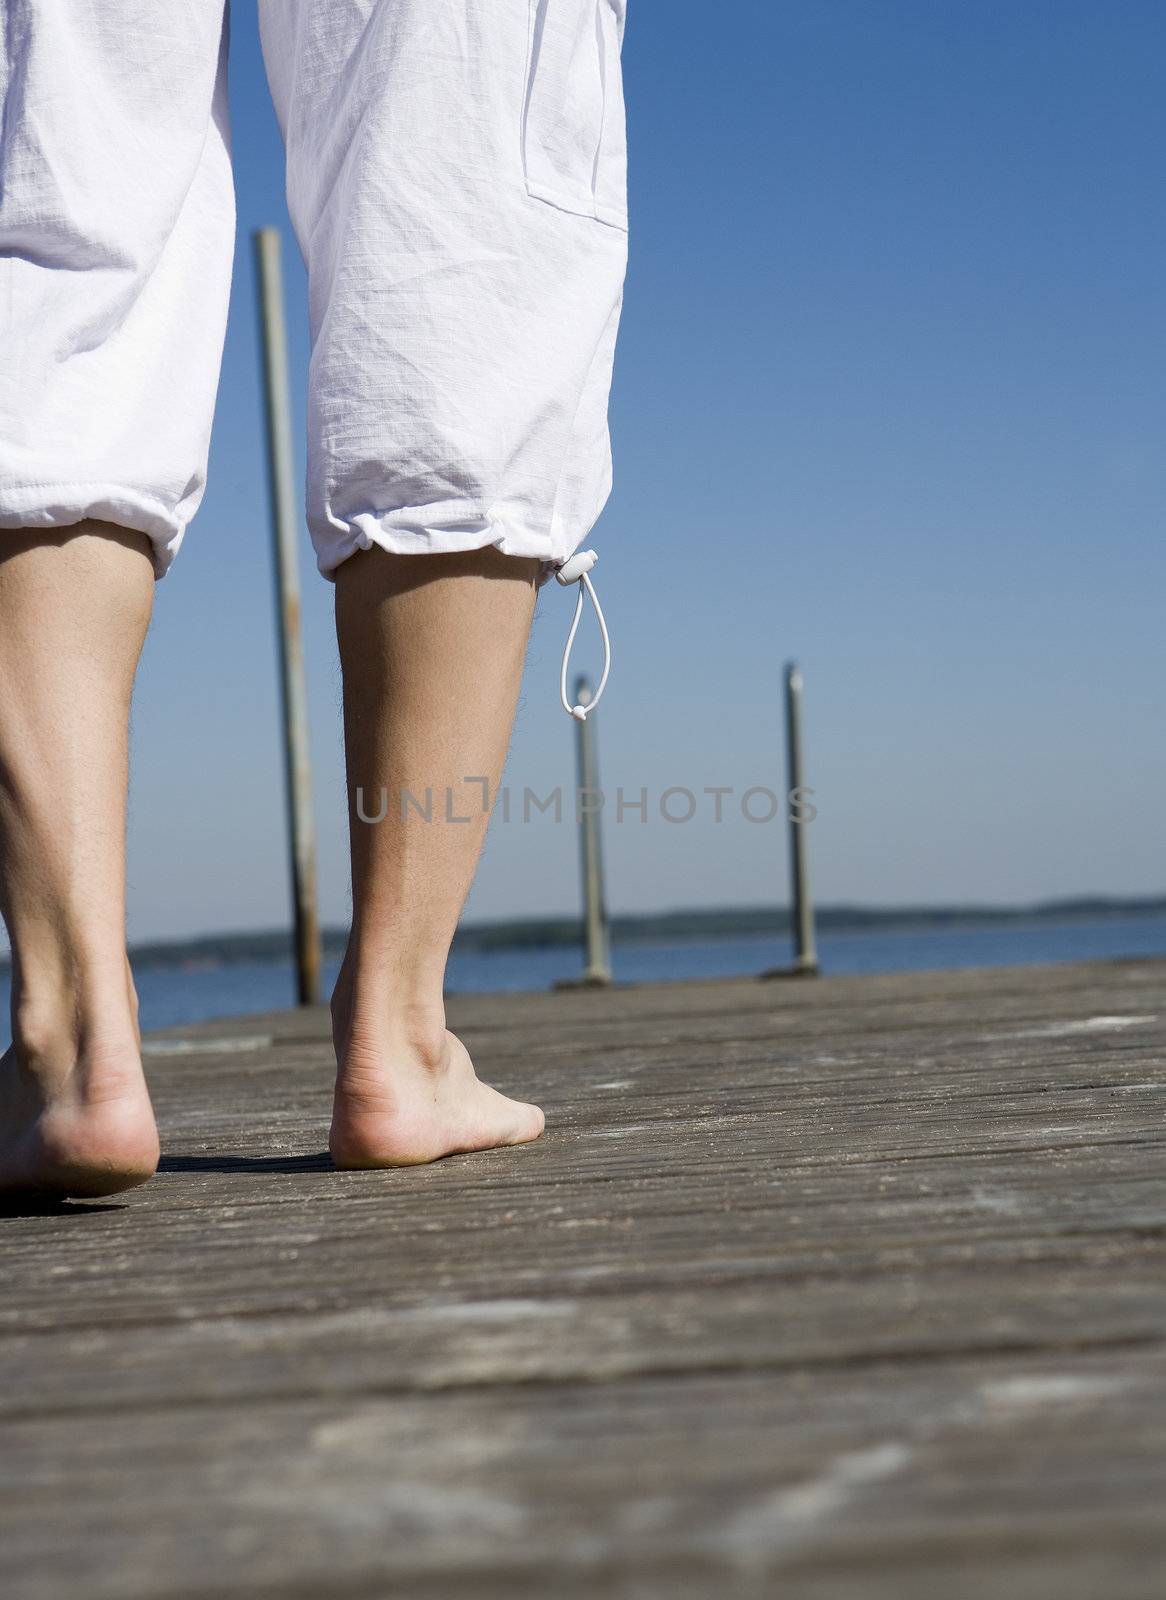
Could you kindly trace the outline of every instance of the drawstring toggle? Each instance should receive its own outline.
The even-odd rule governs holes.
[[[578,584],[578,594],[574,616],[564,650],[560,678],[560,697],[564,710],[577,721],[583,722],[598,703],[606,684],[610,668],[611,653],[608,632],[596,592],[589,575],[598,558],[596,551],[587,550],[577,552],[555,570],[556,581],[561,585]],[[602,637],[604,652],[604,666],[598,686],[587,705],[578,704],[572,705],[567,695],[567,679],[570,655],[582,614],[585,590],[592,602]]]

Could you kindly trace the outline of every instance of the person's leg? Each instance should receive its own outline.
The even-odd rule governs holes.
[[[13,1046],[0,1067],[0,1184],[81,1195],[114,1191],[149,1175],[157,1161],[157,1141],[138,1056],[136,1017],[124,946],[123,845],[128,707],[132,677],[150,610],[153,578],[167,568],[201,499],[230,284],[235,209],[227,143],[225,0],[71,0],[67,5],[0,2],[0,531],[0,898],[13,946]]]
[[[158,1161],[158,1141],[140,1062],[134,994],[126,958],[124,928],[124,844],[129,706],[133,678],[151,610],[154,578],[149,539],[106,525],[82,522],[76,529],[8,535],[0,549],[0,896],[12,948],[12,1047],[0,1062],[0,1190],[35,1189],[58,1195],[93,1196],[115,1192],[147,1179]]]
[[[337,573],[336,613],[344,683],[344,715],[352,849],[353,921],[351,940],[332,1007],[339,1069],[330,1149],[339,1166],[421,1163],[450,1152],[526,1142],[542,1132],[543,1113],[480,1084],[461,1042],[444,1028],[443,981],[450,944],[480,851],[508,743],[533,608],[538,562],[505,557],[488,549],[446,556],[389,556],[377,549],[351,557]]]
[[[331,1149],[342,1165],[378,1165],[536,1137],[542,1114],[481,1090],[460,1047],[444,1033],[440,990],[449,943],[486,826],[477,778],[497,779],[511,722],[536,581],[569,557],[591,530],[611,487],[606,405],[627,254],[623,112],[619,62],[625,0],[563,0],[531,6],[484,0],[368,0],[357,7],[326,0],[259,0],[265,60],[287,151],[289,208],[308,269],[312,347],[308,401],[308,521],[321,572],[336,578],[353,822],[354,931],[335,1005],[340,1072]],[[399,820],[400,787],[434,791],[435,820]],[[361,824],[355,810],[359,788],[372,815],[383,785],[390,809],[383,824]],[[452,816],[478,812],[474,824],[443,820],[445,786],[453,787]]]

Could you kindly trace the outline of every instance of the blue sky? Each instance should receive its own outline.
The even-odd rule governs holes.
[[[808,763],[819,812],[811,831],[812,875],[821,900],[893,903],[1166,891],[1163,596],[1166,592],[1166,390],[1164,9],[1154,0],[813,0],[742,0],[720,11],[685,0],[631,0],[625,56],[631,150],[631,262],[612,414],[617,487],[591,542],[616,650],[612,682],[599,719],[603,784],[657,797],[667,786],[781,786],[780,670],[794,656],[806,674]],[[250,229],[285,221],[281,150],[262,75],[252,6],[236,0],[231,81],[240,225],[233,302],[206,499],[173,573],[162,583],[134,711],[129,913],[133,938],[277,925],[288,913]],[[609,899],[617,910],[778,901],[786,894],[783,834],[702,800],[694,822],[608,825]],[[341,922],[348,906],[337,676],[329,587],[315,573],[305,535],[303,568],[324,917]],[[494,824],[469,916],[570,912],[577,906],[575,834],[549,820]],[[540,602],[507,782],[516,790],[572,784],[572,728],[557,705],[558,656],[571,605],[552,584]],[[286,258],[300,427],[307,355],[303,276],[289,231]]]

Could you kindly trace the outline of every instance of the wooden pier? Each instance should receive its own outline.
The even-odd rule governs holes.
[[[406,1171],[336,1175],[322,1153],[331,1090],[327,1023],[319,1010],[248,1018],[154,1036],[148,1058],[167,1156],[154,1183],[115,1201],[0,1218],[0,1594],[8,1600],[501,1600],[506,1597],[702,1600],[1161,1600],[1166,1580],[1166,962],[1129,962],[796,983],[724,982],[453,1001],[450,1012],[488,1079],[545,1104],[549,1131],[539,1145]]]

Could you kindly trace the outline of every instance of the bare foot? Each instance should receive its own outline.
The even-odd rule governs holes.
[[[543,1132],[545,1118],[538,1107],[508,1098],[479,1081],[465,1047],[455,1035],[445,1030],[441,1041],[429,1049],[376,1046],[352,1036],[341,1054],[329,1147],[336,1166],[349,1170],[423,1164],[452,1153],[476,1151],[531,1142]]]
[[[159,1157],[158,1136],[133,1032],[114,1048],[37,1052],[12,1047],[0,1060],[0,1195],[26,1194],[57,1198],[94,1198],[116,1193],[146,1181],[155,1172]]]

